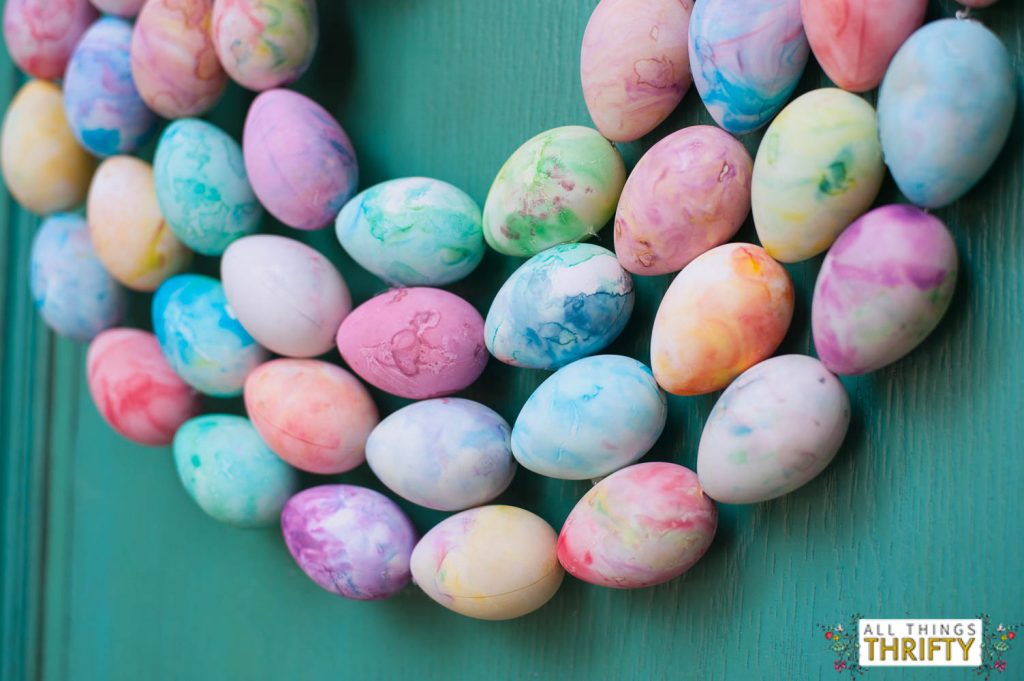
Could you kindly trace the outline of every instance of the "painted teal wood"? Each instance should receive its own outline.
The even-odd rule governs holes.
[[[554,601],[539,613],[504,624],[463,619],[436,606],[413,588],[386,603],[350,603],[319,590],[293,564],[277,531],[242,531],[222,526],[202,515],[180,488],[168,450],[139,448],[121,440],[100,421],[84,386],[82,347],[49,337],[32,313],[27,287],[27,252],[37,220],[16,209],[4,193],[0,207],[0,489],[3,495],[0,677],[97,680],[348,679],[831,679],[833,659],[815,625],[846,620],[854,611],[873,616],[970,616],[987,611],[996,620],[1024,621],[1020,492],[1024,484],[1022,397],[1024,321],[1024,102],[1007,149],[979,188],[940,215],[954,231],[964,271],[951,313],[929,341],[897,366],[848,382],[855,411],[851,434],[833,466],[818,480],[782,500],[748,507],[721,507],[721,529],[707,557],[683,578],[648,590],[618,593],[568,580]],[[423,174],[454,182],[482,202],[492,178],[510,151],[546,127],[589,123],[578,83],[578,48],[593,0],[346,0],[321,3],[324,39],[314,71],[297,85],[334,111],[355,141],[366,185],[392,177]],[[670,426],[650,457],[694,465],[701,426],[715,398],[672,398]],[[521,470],[503,501],[530,507],[558,526],[589,485],[544,479]],[[468,394],[511,417],[545,374],[492,365]],[[646,360],[649,327],[669,277],[639,279],[637,313],[614,350]],[[978,14],[1010,46],[1018,76],[1024,69],[1024,6],[1014,0]],[[518,261],[489,254],[476,276],[452,288],[482,309]],[[798,291],[797,315],[784,350],[809,352],[809,294],[820,260],[790,268]],[[359,301],[385,288],[344,256],[329,230],[306,238],[339,264]],[[711,122],[694,92],[654,135],[622,148],[631,163],[658,138],[684,125]],[[237,136],[249,96],[234,88],[211,118]],[[2,54],[0,94],[7,102],[19,79]],[[1024,650],[1013,650],[1004,679],[1024,678]],[[422,531],[444,516],[405,505]],[[916,676],[939,680],[974,678],[970,671],[945,670]],[[953,2],[932,0],[931,17],[953,14]],[[825,81],[813,65],[800,86],[806,90]],[[365,468],[335,479],[373,484]],[[870,679],[908,679],[906,672],[874,670]],[[146,306],[140,297],[132,323],[147,327]],[[210,401],[210,409],[240,411],[239,403]],[[375,393],[386,410],[403,402]],[[899,196],[889,180],[882,200]],[[197,267],[215,272],[215,262],[204,259]],[[610,230],[596,241],[610,246]],[[755,239],[749,223],[740,236]]]

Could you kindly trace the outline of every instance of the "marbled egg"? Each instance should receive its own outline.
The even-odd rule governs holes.
[[[263,527],[277,523],[282,509],[289,498],[298,491],[300,482],[297,472],[273,453],[262,440],[247,418],[232,415],[212,414],[191,419],[178,430],[174,438],[173,453],[178,475],[187,493],[206,514],[221,522],[242,527]]]
[[[335,474],[353,469],[365,460],[366,440],[380,419],[377,408],[365,387],[350,373],[335,365],[316,360],[279,359],[262,364],[248,376],[244,391],[246,409],[253,424],[264,440],[279,457],[299,469],[318,474]]]
[[[689,22],[693,4],[692,0],[601,0],[591,15],[584,34],[581,53],[581,76],[584,98],[596,128],[609,140],[624,142],[633,141],[652,131],[676,108],[692,82],[687,44]]]
[[[480,264],[485,250],[479,206],[464,191],[439,180],[417,177],[386,181],[362,192],[347,203],[337,218],[336,233],[341,245],[356,262],[391,285],[402,286],[441,286],[465,278]]]
[[[564,572],[557,559],[555,531],[541,517],[517,507],[494,505],[468,510],[445,519],[429,531],[414,548],[411,559],[412,580],[432,599],[449,609],[466,616],[487,620],[504,620],[523,616],[540,608],[552,598],[562,583]]]
[[[128,18],[136,16],[147,0],[90,0],[93,5],[102,12]]]
[[[237,83],[251,90],[262,91],[291,83],[304,73],[311,63],[318,41],[318,20],[315,0],[214,0],[212,35],[217,53],[226,71]]]
[[[558,244],[583,240],[597,233],[612,217],[626,177],[624,163],[618,151],[594,129],[580,126],[565,126],[541,133],[520,146],[505,163],[495,178],[487,197],[483,213],[484,236],[490,246],[503,254],[517,256],[531,256]]]
[[[672,133],[653,146],[640,160],[626,181],[616,212],[614,235],[616,254],[623,268],[637,275],[656,275],[679,271],[698,255],[733,238],[750,211],[752,159],[742,144],[731,135],[714,126],[692,126]]]
[[[484,333],[487,348],[492,355],[504,363],[527,368],[552,370],[603,349],[619,335],[629,320],[634,304],[634,285],[631,277],[619,264],[614,253],[592,244],[563,244],[534,256],[515,271],[497,293],[487,314]]]
[[[731,133],[742,134],[756,130],[771,120],[785,104],[795,89],[807,62],[810,50],[802,25],[799,0],[700,0],[695,6],[691,17],[688,49],[694,82],[705,105],[716,122]]]
[[[577,504],[563,525],[558,541],[558,558],[565,570],[581,580],[604,587],[626,589],[647,587],[673,579],[690,569],[707,551],[716,533],[718,516],[715,504],[702,490],[693,471],[673,463],[651,462],[634,465],[616,472],[596,484]]]
[[[221,277],[228,300],[237,317],[245,328],[261,345],[278,354],[295,357],[311,357],[325,353],[335,345],[335,332],[352,307],[349,290],[341,275],[328,259],[312,248],[298,241],[275,235],[251,235],[233,242],[225,252],[221,264]]]
[[[31,290],[35,306],[48,326],[58,334],[80,342],[88,342],[100,332],[116,325],[123,319],[127,306],[127,293],[105,270],[96,255],[85,219],[75,214],[56,214],[46,219],[37,232],[33,242],[30,260],[31,266]]]
[[[375,600],[391,597],[410,583],[410,556],[416,541],[416,532],[411,522],[394,502],[374,490],[350,485],[324,485],[302,491],[287,502],[281,514],[282,531],[289,551],[301,569],[319,586],[342,597],[359,600]]]
[[[803,355],[786,355],[767,359],[741,374],[718,399],[705,425],[698,450],[697,470],[701,486],[710,497],[722,503],[739,504],[762,502],[792,492],[820,474],[834,458],[846,434],[850,418],[849,399],[842,384],[819,360]]]
[[[968,192],[988,170],[1007,140],[1016,108],[1016,79],[1008,52],[998,37],[978,22],[947,19],[927,24],[912,35],[893,58],[879,92],[878,105],[879,128],[885,160],[899,188],[911,202],[923,207],[934,208],[950,204]]]
[[[95,160],[77,143],[65,116],[61,91],[58,86],[46,81],[32,80],[20,88],[7,109],[0,138],[0,163],[7,188],[16,201],[28,211],[41,215],[68,210],[82,204],[95,168]]]
[[[759,239],[769,255],[782,262],[796,262],[810,258],[826,250],[850,223],[870,208],[880,189],[885,173],[878,133],[876,113],[871,105],[859,96],[834,88],[823,88],[806,93],[789,104],[771,124],[762,140],[754,163],[752,185],[752,212]]]
[[[512,431],[511,442],[513,454],[519,463],[535,473],[561,479],[579,480],[600,477],[633,463],[649,451],[661,435],[667,420],[667,402],[650,369],[639,361],[624,356],[602,355],[578,360],[560,369],[544,381],[527,400],[519,414]]]
[[[358,166],[354,150],[345,132],[333,117],[316,102],[298,93],[286,90],[270,90],[259,95],[250,107],[244,127],[243,148],[245,164],[251,185],[260,201],[269,212],[286,225],[303,230],[315,230],[323,227],[335,219],[343,206],[352,196],[358,184]]]
[[[263,216],[263,210],[249,185],[240,145],[220,128],[199,119],[185,119],[176,121],[166,128],[157,147],[154,163],[154,170],[157,196],[164,217],[172,231],[189,248],[205,255],[221,255],[230,243],[236,239],[256,231]]]
[[[943,223],[933,216],[908,205],[888,205],[871,211],[852,224],[838,239],[825,258],[815,286],[812,309],[812,330],[817,353],[829,371],[845,375],[861,374],[879,369],[901,358],[919,345],[937,325],[949,307],[957,280],[958,260],[954,241]]]
[[[98,16],[94,7],[86,0],[7,0],[4,7],[3,20],[4,43],[11,58],[19,68],[32,77],[48,80],[56,80],[62,78],[72,52],[83,34]]]
[[[120,435],[136,443],[151,446],[171,445],[175,433],[184,422],[198,414],[201,405],[197,394],[174,371],[166,361],[154,334],[134,329],[116,328],[103,331],[89,345],[86,364],[89,391],[100,415]]]
[[[761,248],[750,244],[730,243],[718,247],[696,258],[672,282],[657,311],[651,339],[651,353],[653,373],[662,389],[677,395],[698,395],[721,390],[742,372],[771,355],[783,340],[792,318],[794,306],[794,290],[787,272]]]
[[[482,373],[488,360],[483,338],[483,319],[473,306],[455,294],[435,288],[406,288],[392,290],[371,299],[358,307],[342,322],[337,334],[337,344],[342,357],[352,370],[371,385],[391,394],[412,399],[422,399],[449,395],[469,387]]]
[[[494,411],[479,403],[459,398],[443,398],[417,402],[398,410],[383,420],[372,432],[366,444],[366,462],[379,479],[396,494],[419,505],[442,511],[457,511],[487,503],[503,492],[512,481],[516,468],[510,447],[510,429],[508,423]]]

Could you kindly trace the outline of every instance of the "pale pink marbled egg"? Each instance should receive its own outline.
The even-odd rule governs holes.
[[[99,15],[87,0],[8,0],[4,8],[3,23],[4,41],[13,61],[30,76],[46,80],[54,80],[62,77],[71,55],[80,38]]]

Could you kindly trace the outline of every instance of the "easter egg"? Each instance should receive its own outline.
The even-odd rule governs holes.
[[[447,518],[429,531],[412,551],[411,566],[413,580],[429,597],[454,612],[478,619],[501,620],[516,618],[537,610],[553,597],[562,583],[564,572],[557,559],[555,531],[543,519],[528,511],[513,506],[493,505],[468,510]]]
[[[32,80],[21,87],[7,109],[0,134],[0,162],[6,186],[16,201],[29,211],[41,215],[68,210],[83,203],[95,168],[94,159],[79,146],[70,128],[63,109],[63,98],[59,87],[46,81]]]
[[[759,239],[769,255],[782,262],[796,262],[810,258],[826,250],[849,223],[870,208],[878,193],[885,175],[875,113],[871,105],[859,96],[834,88],[825,88],[806,93],[789,104],[769,126],[761,143],[754,163],[752,185],[752,212]]]
[[[115,328],[102,331],[89,345],[86,362],[88,386],[92,398],[102,418],[120,435],[136,443],[151,446],[163,446],[171,444],[175,433],[182,424],[200,411],[200,404],[197,394],[174,371],[166,361],[154,334],[134,329]]]
[[[335,345],[335,332],[353,305],[346,283],[328,259],[312,248],[298,241],[274,235],[251,235],[233,242],[226,250],[221,262],[221,279],[229,302],[241,324],[261,345],[278,354],[295,357],[311,357],[325,353]]]
[[[398,410],[383,420],[372,432],[366,444],[366,457],[369,467],[386,486],[401,497],[425,507],[443,511],[456,511],[485,504],[501,494],[512,481],[516,468],[509,445],[510,427],[501,416],[482,404],[460,398],[443,398],[417,402]]]
[[[919,345],[937,325],[949,307],[957,280],[958,260],[954,241],[943,223],[933,216],[908,205],[890,205],[875,209],[854,222],[837,240],[825,258],[815,286],[812,308],[812,330],[817,354],[831,372],[846,375],[861,374],[876,370],[898,360]]]
[[[616,254],[623,268],[635,274],[656,275],[679,271],[698,255],[727,241],[735,235],[749,213],[752,165],[753,161],[743,145],[731,135],[714,126],[691,126],[675,132],[659,141],[640,160],[626,181],[616,212],[614,234]]]
[[[48,80],[56,80],[62,78],[71,53],[81,37],[98,16],[94,7],[86,0],[6,0],[3,16],[3,34],[8,53],[17,66],[32,77]]]
[[[801,0],[801,10],[804,29],[812,51],[828,77],[839,87],[854,92],[864,92],[874,88],[880,84],[890,61],[903,42],[922,24],[928,4],[927,0]]]
[[[484,371],[488,358],[483,339],[483,319],[472,305],[451,292],[430,288],[393,289],[371,299],[358,307],[342,322],[337,334],[337,345],[342,357],[352,370],[371,385],[391,394],[412,399],[422,399],[453,394],[470,386]]]
[[[133,17],[138,14],[146,0],[90,0],[93,5],[102,12],[128,18]]]
[[[627,356],[603,355],[580,359],[556,371],[533,392],[522,408],[512,430],[511,442],[513,455],[520,464],[533,472],[555,478],[578,480],[600,477],[633,463],[649,451],[661,435],[667,420],[667,401],[648,367]]]
[[[981,8],[988,7],[995,4],[996,0],[958,0],[958,2],[966,7],[971,8]]]
[[[132,37],[132,25],[123,19],[107,16],[95,22],[84,35],[71,56],[63,81],[65,113],[76,138],[90,152],[101,157],[131,153],[148,143],[157,130],[158,118],[146,105],[139,93],[132,76],[130,50]]]
[[[244,128],[243,141],[244,162],[253,190],[265,208],[284,224],[301,230],[315,230],[323,227],[335,219],[343,206],[353,194],[358,183],[358,166],[354,150],[345,132],[326,110],[309,98],[289,90],[269,90],[258,96],[249,109]]]
[[[336,221],[336,234],[341,245],[356,262],[391,285],[400,286],[440,286],[460,280],[470,274],[481,262],[485,248],[479,207],[465,192],[445,182],[428,178],[402,178],[381,183],[359,194],[345,205]]]
[[[631,277],[619,264],[614,253],[592,244],[564,244],[538,254],[519,267],[503,285],[494,298],[486,318],[484,336],[487,348],[492,355],[504,363],[520,367],[552,370],[603,349],[619,335],[628,322],[634,303],[634,285]]]
[[[173,455],[179,477],[187,493],[206,514],[221,522],[242,527],[263,527],[277,523],[284,505],[298,489],[300,481],[297,473],[270,450],[247,419],[234,415],[210,414],[188,420],[176,433],[173,444]]]
[[[567,126],[546,131],[529,140],[516,150],[499,171],[489,191],[483,212],[484,237],[491,247],[506,255],[531,256],[558,244],[583,240],[597,233],[612,217],[626,177],[624,163],[618,151],[594,129],[580,126]]]
[[[593,11],[584,34],[581,53],[581,76],[584,98],[596,128],[609,140],[624,142],[633,141],[652,131],[676,108],[692,83],[687,46],[688,29],[693,0],[601,0]]]
[[[96,255],[89,233],[87,222],[81,216],[70,214],[55,214],[45,220],[34,237],[30,258],[31,290],[35,306],[48,326],[58,334],[80,342],[88,342],[100,332],[116,325],[123,319],[127,306],[127,293],[105,270]]]
[[[693,471],[673,463],[651,462],[633,465],[616,472],[595,484],[576,505],[566,520],[558,539],[558,558],[565,570],[581,580],[604,587],[627,589],[647,587],[673,579],[690,569],[707,551],[716,533],[718,516],[715,504],[703,491]]]
[[[321,588],[346,598],[361,600],[376,600],[389,597],[401,591],[410,581],[410,556],[416,541],[416,532],[411,522],[396,504],[383,495],[370,489],[349,485],[325,485],[304,490],[292,497],[286,504],[281,515],[281,524],[286,546],[299,567]]]
[[[354,376],[337,366],[317,360],[279,359],[262,364],[251,373],[245,383],[244,394],[246,409],[253,424],[264,440],[279,457],[299,469],[318,474],[333,474],[351,470],[364,462],[366,440],[379,421],[378,411],[368,392]]]
[[[244,165],[241,147],[226,133],[212,124],[196,119],[183,119],[174,122],[166,128],[159,141],[154,161],[154,171],[157,196],[161,210],[170,229],[189,248],[205,255],[221,255],[230,243],[236,239],[256,231],[263,216],[263,211],[249,184]]]
[[[708,111],[720,126],[733,134],[744,134],[762,127],[783,107],[797,86],[809,56],[809,46],[801,24],[800,0],[700,0],[694,7],[689,27],[689,58],[695,85]]]
[[[676,395],[698,395],[721,390],[742,372],[771,355],[783,340],[793,315],[794,290],[787,272],[762,249],[751,244],[729,243],[711,250],[691,262],[672,282],[657,311],[651,339],[652,372],[662,388]]]
[[[927,24],[912,35],[893,58],[879,92],[878,103],[879,128],[885,160],[899,188],[912,203],[929,209],[948,205],[967,193],[987,171],[1007,140],[1016,108],[1015,76],[1008,52],[997,36],[978,22],[947,19]]]
[[[157,200],[152,167],[144,161],[129,156],[115,156],[104,161],[97,170],[89,190],[87,205],[87,215],[91,236],[98,258],[113,277],[126,286],[139,291],[153,291],[167,278],[185,269],[191,261],[192,254],[177,239],[164,221]]]
[[[221,62],[230,77],[245,88],[261,91],[282,86],[292,82],[304,73],[311,63],[318,41],[318,23],[316,3],[312,0],[214,0],[212,37]]]
[[[761,502],[787,494],[804,485],[823,471],[835,456],[846,434],[850,418],[849,399],[841,383],[819,360],[803,355],[786,355],[768,359],[745,371],[721,395],[707,420],[699,445],[697,468],[700,484],[710,497],[722,503],[741,504]]]

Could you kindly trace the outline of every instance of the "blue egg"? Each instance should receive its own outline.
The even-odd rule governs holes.
[[[183,424],[176,433],[173,444],[173,453],[177,471],[187,493],[203,511],[218,521],[241,527],[258,527],[276,524],[285,502],[300,489],[298,473],[273,453],[260,437],[248,419],[239,416],[214,414],[196,417]]]
[[[492,355],[504,363],[526,368],[555,369],[604,348],[620,334],[628,321],[634,305],[634,285],[631,277],[619,264],[614,253],[595,245],[574,243],[560,245],[537,254],[515,271],[495,296],[485,322],[485,344]]]
[[[127,293],[108,273],[97,258],[85,218],[74,214],[56,214],[45,220],[34,238],[30,260],[31,266],[31,290],[35,306],[48,326],[58,334],[83,343],[90,341],[101,331],[118,325],[124,317],[127,305]]]
[[[628,357],[611,355],[602,355],[579,360],[559,370],[542,383],[525,403],[514,425],[511,440],[513,455],[522,466],[537,473],[555,478],[577,480],[603,476],[635,462],[650,450],[661,435],[667,420],[667,401],[647,365]]]
[[[169,125],[161,136],[154,160],[154,175],[157,198],[166,223],[178,238],[191,249],[205,255],[220,256],[232,241],[256,231],[264,213],[248,181],[241,146],[229,135],[214,125],[198,119],[180,119]]]
[[[1007,140],[1016,107],[1015,77],[1008,52],[997,36],[976,21],[946,19],[927,24],[912,35],[903,45],[892,60],[881,86],[878,102],[879,129],[884,158],[899,188],[910,201],[922,207],[933,208],[948,205],[968,192],[988,170]]]
[[[187,274],[173,277],[164,282],[157,291],[152,304],[153,327],[162,350],[169,363],[183,380],[200,392],[217,397],[229,397],[241,394],[246,377],[257,366],[267,359],[268,354],[244,329],[229,306],[222,285],[215,279],[199,275]]]

